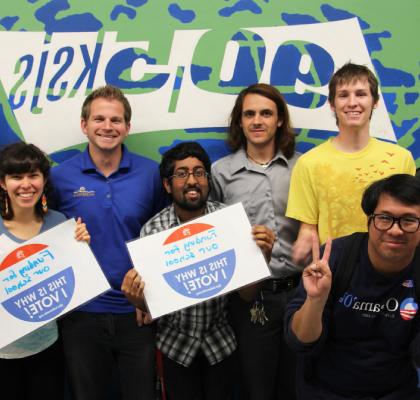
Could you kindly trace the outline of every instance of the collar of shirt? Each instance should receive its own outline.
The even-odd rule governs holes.
[[[81,163],[81,168],[82,172],[98,171],[96,166],[93,162],[90,156],[89,151],[89,146],[86,146],[85,150],[82,152]],[[118,170],[129,169],[131,165],[131,160],[129,151],[127,151],[126,147],[123,143],[122,146],[122,156]]]
[[[243,169],[253,169],[249,167],[251,165],[244,148],[240,148],[240,149],[236,151],[233,155],[231,164],[230,169],[232,175],[238,172]],[[283,154],[280,149],[279,149],[273,158],[270,162],[270,164],[281,160],[286,166],[290,165],[287,159]]]

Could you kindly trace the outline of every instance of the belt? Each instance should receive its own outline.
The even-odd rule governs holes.
[[[284,291],[288,291],[298,286],[302,275],[295,275],[293,276],[281,278],[269,279],[263,282],[262,290],[271,292],[276,293]]]

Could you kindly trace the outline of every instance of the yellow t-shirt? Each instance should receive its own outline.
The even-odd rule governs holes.
[[[415,174],[415,165],[411,152],[397,145],[370,138],[368,145],[359,152],[347,153],[337,150],[332,143],[330,139],[305,154],[299,158],[292,172],[286,216],[293,218],[305,223],[318,225],[318,231],[321,243],[325,242],[328,237],[335,238],[347,235],[357,231],[367,231],[367,219],[360,206],[363,191],[370,183],[396,173]]]

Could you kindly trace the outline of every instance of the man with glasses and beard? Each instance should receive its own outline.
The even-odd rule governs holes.
[[[170,400],[226,400],[231,396],[232,373],[234,368],[233,354],[237,346],[233,330],[228,320],[227,296],[221,296],[165,316],[158,320],[157,346],[162,353],[165,384]],[[157,233],[177,226],[187,221],[215,211],[223,207],[221,203],[209,201],[211,163],[209,157],[201,146],[194,142],[183,142],[168,150],[163,156],[160,168],[160,172],[164,187],[173,200],[173,204],[163,210],[145,224],[141,231],[141,237]],[[122,290],[130,301],[138,307],[144,309],[142,292],[145,284],[135,269],[127,273],[123,282]],[[254,239],[269,260],[274,240],[274,233],[264,226],[258,225],[253,227],[252,232]],[[251,285],[240,290],[240,295],[249,301],[255,296],[256,286]]]

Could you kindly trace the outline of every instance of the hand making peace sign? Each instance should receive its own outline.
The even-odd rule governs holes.
[[[330,238],[326,242],[322,259],[320,259],[319,244],[315,234],[312,238],[312,263],[304,269],[302,276],[304,286],[308,297],[315,299],[327,298],[329,294],[331,286],[332,276],[330,268],[328,263],[331,251],[332,242]]]

